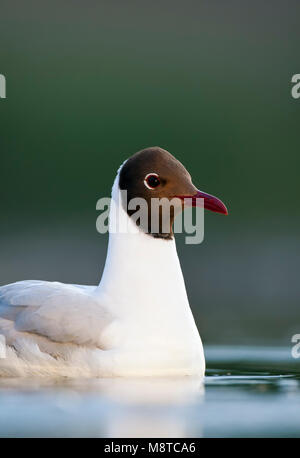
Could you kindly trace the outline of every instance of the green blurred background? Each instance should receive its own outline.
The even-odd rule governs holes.
[[[128,156],[144,147],[158,145],[168,150],[184,163],[199,188],[218,196],[229,206],[229,217],[206,213],[204,242],[198,246],[184,245],[182,235],[177,242],[191,303],[204,343],[281,343],[289,345],[292,334],[300,332],[299,229],[300,101],[291,97],[291,76],[300,72],[299,46],[300,34],[300,2],[294,1],[153,1],[27,1],[1,0],[0,71],[7,79],[7,98],[0,100],[1,137],[1,181],[0,284],[31,278],[94,284],[99,282],[105,258],[107,237],[96,233],[96,200],[108,195],[118,167]]]

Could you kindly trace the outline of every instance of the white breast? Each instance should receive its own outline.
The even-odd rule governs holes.
[[[116,228],[116,224],[127,225],[130,231],[136,233],[110,233],[108,252],[105,268],[100,284],[96,293],[106,301],[107,306],[118,319],[108,328],[105,336],[107,345],[115,348],[116,364],[127,372],[150,373],[156,371],[159,375],[178,374],[204,374],[205,364],[202,343],[192,315],[187,296],[183,277],[176,249],[175,240],[157,239],[136,229],[135,223],[130,219],[121,204],[117,176],[113,188],[112,195],[117,211],[110,214],[110,226]]]

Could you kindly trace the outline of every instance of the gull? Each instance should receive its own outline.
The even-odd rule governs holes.
[[[6,340],[6,357],[0,360],[0,376],[133,377],[203,376],[205,372],[205,360],[202,343],[190,307],[177,251],[172,227],[176,214],[183,209],[187,198],[195,207],[200,198],[204,208],[227,215],[227,209],[220,199],[196,189],[185,167],[170,153],[160,147],[150,147],[137,152],[123,163],[119,169],[112,188],[112,204],[109,217],[109,242],[104,271],[99,286],[91,286],[34,280],[20,281],[0,287],[0,333]],[[159,215],[154,233],[149,228],[153,222],[151,212],[147,213],[146,224],[135,218],[134,214],[122,197],[125,191],[129,202],[136,198],[144,199],[150,209],[152,198],[178,199],[180,203],[175,212],[170,210],[168,231],[162,231],[163,218]],[[127,232],[112,230],[117,226],[126,226]]]

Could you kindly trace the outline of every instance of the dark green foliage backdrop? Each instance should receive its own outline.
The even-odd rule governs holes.
[[[228,218],[206,214],[206,241],[198,247],[185,246],[179,239],[179,249],[191,301],[204,340],[208,342],[289,342],[292,333],[300,332],[299,287],[299,151],[300,101],[291,97],[291,76],[300,72],[299,49],[300,30],[299,25],[300,5],[298,1],[163,1],[75,1],[47,2],[10,0],[1,2],[1,23],[0,72],[7,78],[7,99],[0,99],[1,137],[1,195],[0,284],[30,277],[92,283],[98,281],[104,261],[106,238],[95,232],[95,204],[99,197],[108,195],[117,169],[126,157],[143,147],[158,145],[166,148],[185,164],[198,187],[221,197],[231,210]]]

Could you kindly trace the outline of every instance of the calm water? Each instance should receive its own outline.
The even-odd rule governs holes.
[[[291,357],[290,348],[206,347],[206,353],[208,370],[204,383],[194,378],[158,379],[97,379],[55,380],[21,379],[0,380],[0,437],[7,437],[155,437],[300,437],[300,361]]]

